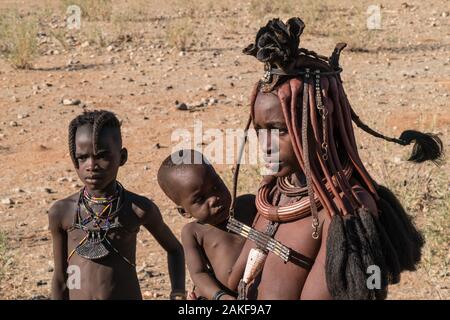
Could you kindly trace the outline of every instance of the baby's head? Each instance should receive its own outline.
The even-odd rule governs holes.
[[[165,159],[161,165],[158,172],[158,183],[164,192],[179,208],[180,213],[187,218],[193,217],[201,223],[205,223],[213,225],[217,225],[223,222],[228,218],[231,201],[231,196],[229,191],[222,180],[208,161],[200,152],[191,149],[177,151]]]

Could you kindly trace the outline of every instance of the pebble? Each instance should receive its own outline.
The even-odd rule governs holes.
[[[12,121],[8,124],[12,127],[17,127],[18,125],[19,124],[15,121]]]
[[[10,198],[5,198],[1,200],[1,203],[5,205],[10,205],[14,204],[14,201]]]
[[[56,193],[50,188],[46,187],[45,186],[42,190],[47,193],[49,194],[54,193]]]
[[[206,90],[204,91],[212,91],[216,89],[214,85],[206,85],[204,89]]]
[[[30,117],[29,116],[29,114],[25,113],[21,114],[18,114],[17,117],[18,119],[22,119]]]
[[[176,105],[176,109],[178,110],[185,111],[189,109],[187,105],[184,103],[179,103]]]
[[[63,99],[62,102],[62,104],[67,106],[72,105],[78,105],[82,102],[78,99]]]
[[[40,281],[37,281],[36,285],[39,286],[47,285],[47,281],[43,280],[38,280]]]

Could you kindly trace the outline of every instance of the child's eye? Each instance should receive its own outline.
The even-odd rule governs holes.
[[[195,199],[195,203],[202,203],[204,199],[204,197],[200,196],[202,197],[198,197]]]
[[[80,155],[82,156],[78,156],[76,159],[80,161],[84,161],[88,158],[87,155]]]
[[[96,155],[98,156],[95,156],[99,159],[104,159],[108,157],[109,155],[109,153],[107,152],[102,152]]]

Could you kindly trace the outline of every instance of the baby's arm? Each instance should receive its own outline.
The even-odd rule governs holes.
[[[210,300],[214,297],[214,295],[222,289],[214,276],[209,272],[206,260],[203,254],[203,251],[197,239],[195,231],[195,223],[188,223],[183,229],[181,235],[183,246],[185,253],[187,265],[190,275],[196,287],[196,291],[200,294],[199,295]],[[219,298],[222,300],[229,300],[234,299],[231,295],[223,295]]]
[[[156,240],[163,248],[167,252],[167,256],[169,273],[172,289],[171,297],[177,295],[185,298],[185,264],[183,248],[181,244],[177,239],[168,226],[164,222],[159,209],[152,201],[145,199],[145,211],[143,225],[153,236]]]
[[[62,226],[62,215],[66,209],[62,203],[58,201],[50,208],[48,216],[49,218],[49,228],[52,234],[54,262],[54,269],[51,287],[51,299],[59,299],[69,300],[69,291],[66,284],[67,278],[67,233]]]

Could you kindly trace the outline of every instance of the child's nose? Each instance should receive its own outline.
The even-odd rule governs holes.
[[[86,160],[87,162],[87,171],[92,171],[96,168],[97,164],[97,162],[95,158],[94,157],[90,157]]]

